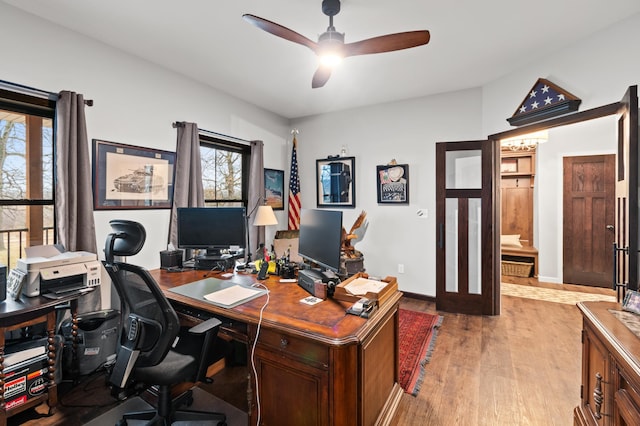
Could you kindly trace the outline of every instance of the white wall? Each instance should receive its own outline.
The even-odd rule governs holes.
[[[3,41],[3,59],[0,63],[0,79],[52,91],[73,90],[95,100],[95,107],[87,109],[89,137],[175,151],[175,130],[170,127],[173,121],[193,121],[203,128],[246,139],[265,140],[265,167],[289,170],[291,127],[299,128],[299,157],[303,207],[315,208],[315,160],[339,153],[344,144],[349,155],[356,157],[356,209],[345,209],[345,227],[349,228],[362,209],[367,212],[368,232],[355,246],[365,254],[365,266],[371,275],[397,275],[401,290],[435,296],[435,142],[477,139],[509,129],[507,121],[539,76],[545,77],[583,99],[582,110],[618,101],[628,86],[640,81],[640,60],[629,42],[640,40],[640,14],[568,49],[550,53],[548,57],[480,88],[299,119],[293,122],[111,48],[100,43],[30,16],[0,2],[0,37]],[[541,274],[551,279],[557,278],[561,255],[555,235],[560,227],[557,177],[561,175],[559,155],[614,152],[608,134],[611,124],[605,122],[572,134],[554,130],[549,146],[540,147],[538,189],[547,193],[538,210],[556,212],[550,217],[536,217],[539,224],[536,235],[541,255]],[[97,240],[100,247],[108,230],[108,220],[123,217],[141,221],[151,232],[142,253],[136,257],[136,262],[151,269],[159,265],[158,252],[165,244],[168,230],[168,210],[147,210],[143,211],[96,211]],[[410,205],[376,205],[375,166],[393,160],[410,165]],[[286,228],[286,211],[277,212],[281,228]],[[420,220],[415,213],[419,209],[426,209],[429,217]],[[397,268],[400,263],[405,265],[405,274],[399,274]],[[268,241],[275,230],[268,230]]]
[[[338,153],[342,145],[348,145],[349,154],[357,157],[357,205],[355,210],[346,214],[345,224],[349,226],[360,210],[365,209],[370,222],[368,233],[356,247],[365,254],[365,266],[372,275],[397,275],[401,290],[435,296],[435,224],[434,220],[435,142],[485,138],[489,135],[511,129],[507,121],[540,76],[546,78],[582,99],[580,111],[619,101],[628,86],[640,83],[640,59],[626,41],[640,40],[640,14],[569,48],[552,53],[547,57],[486,85],[481,90],[453,93],[295,120],[294,126],[300,129],[299,145],[306,167],[301,171],[303,182],[303,207],[315,207],[314,160]],[[602,119],[597,121],[555,130],[550,133],[550,141],[539,149],[538,164],[534,241],[540,252],[540,274],[542,279],[552,282],[562,282],[562,185],[562,156],[615,153],[615,126],[612,119]],[[377,206],[374,182],[375,165],[387,163],[392,158],[410,164],[411,196],[409,206]],[[427,208],[430,216],[425,220],[416,219],[415,211],[419,208]],[[397,274],[397,263],[405,263],[405,274]]]
[[[478,113],[481,106],[481,90],[474,89],[441,95],[356,109],[295,120],[293,124],[300,132],[297,139],[303,208],[316,208],[315,172],[316,160],[339,154],[342,146],[346,146],[349,156],[355,156],[356,209],[343,209],[343,225],[348,230],[363,209],[367,214],[368,229],[362,240],[355,242],[355,248],[363,253],[366,271],[373,276],[397,276],[400,290],[435,296],[435,142],[477,139],[481,137],[481,117]],[[409,205],[377,205],[376,165],[388,164],[392,159],[409,166]],[[427,209],[428,218],[418,218],[417,209]],[[403,275],[398,273],[398,263],[405,266]]]
[[[483,87],[483,133],[487,135],[504,131],[511,128],[505,120],[511,116],[538,78],[546,78],[581,99],[580,112],[619,101],[629,86],[640,84],[640,57],[635,53],[632,41],[640,40],[640,13],[618,24],[566,49],[551,53],[548,57],[530,64],[519,71],[505,76]],[[541,146],[538,151],[535,202],[534,242],[539,251],[539,274],[542,281],[562,283],[562,156],[612,154],[616,152],[616,132],[615,116],[552,130],[549,142]]]
[[[171,151],[176,150],[176,131],[171,124],[176,121],[196,122],[200,128],[248,140],[263,140],[265,144],[265,167],[283,169],[288,162],[286,152],[290,129],[287,119],[244,102],[142,60],[125,54],[93,40],[22,12],[0,1],[0,38],[3,42],[3,58],[0,62],[0,79],[53,92],[68,90],[84,94],[85,99],[94,99],[94,106],[86,109],[88,137],[145,147],[150,147]],[[143,250],[130,261],[150,269],[159,267],[159,251],[166,247],[169,217],[169,209],[154,210],[120,210],[95,212],[97,245],[101,257],[106,235],[110,232],[109,219],[124,218],[139,221],[147,230],[147,240]],[[277,212],[280,223],[286,223],[286,212]],[[108,294],[103,293],[103,301],[109,300]]]

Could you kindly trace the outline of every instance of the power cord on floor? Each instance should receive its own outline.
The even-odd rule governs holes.
[[[261,324],[263,319],[263,314],[264,310],[268,304],[270,299],[268,287],[261,283],[257,283],[253,286],[263,288],[267,291],[266,296],[267,296],[266,300],[264,304],[260,310],[260,314],[255,336],[254,340],[252,344],[251,357],[251,366],[255,380],[256,409],[257,416],[257,420],[256,425],[260,425],[261,421],[261,413],[260,392],[259,388],[258,377],[255,364],[255,351],[261,328]]]

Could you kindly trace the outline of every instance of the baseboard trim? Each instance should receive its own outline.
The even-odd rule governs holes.
[[[404,297],[425,301],[432,302],[436,303],[436,298],[433,296],[423,295],[423,294],[407,292],[403,291],[403,297]]]

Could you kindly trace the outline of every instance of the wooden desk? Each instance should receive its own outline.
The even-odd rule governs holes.
[[[310,295],[295,283],[279,283],[277,277],[267,279],[264,283],[269,289],[269,302],[264,310],[262,322],[258,330],[260,311],[268,296],[263,296],[231,309],[226,309],[168,291],[171,287],[204,279],[204,271],[173,273],[155,269],[151,273],[181,316],[196,320],[202,315],[212,314],[224,322],[220,332],[248,343],[248,359],[251,364],[251,346],[258,335],[253,361],[256,373],[251,372],[250,425],[258,422],[257,393],[260,401],[260,425],[361,425],[388,424],[393,416],[403,392],[398,383],[398,303],[403,293],[396,291],[368,320],[344,313],[351,304],[330,299],[313,306],[304,305],[298,301]],[[249,283],[255,283],[255,275],[238,274],[237,278]],[[225,279],[218,275],[208,274],[213,277]]]
[[[28,297],[23,295],[20,300],[16,301],[9,298],[0,304],[0,425],[6,425],[8,417],[40,404],[46,401],[49,407],[49,413],[52,414],[57,404],[57,387],[54,379],[56,355],[56,348],[54,342],[54,337],[56,333],[56,306],[63,305],[70,302],[74,332],[77,331],[77,301],[80,295],[71,295],[57,300],[53,300],[42,297]],[[39,395],[31,397],[19,405],[6,409],[6,402],[4,398],[5,377],[3,364],[5,353],[5,332],[41,323],[46,323],[49,345],[48,350],[49,362],[48,373],[46,377],[48,381],[46,391]]]

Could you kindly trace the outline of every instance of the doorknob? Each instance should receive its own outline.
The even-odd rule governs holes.
[[[606,225],[606,229],[611,231],[613,232],[615,228],[614,227],[613,225]]]

